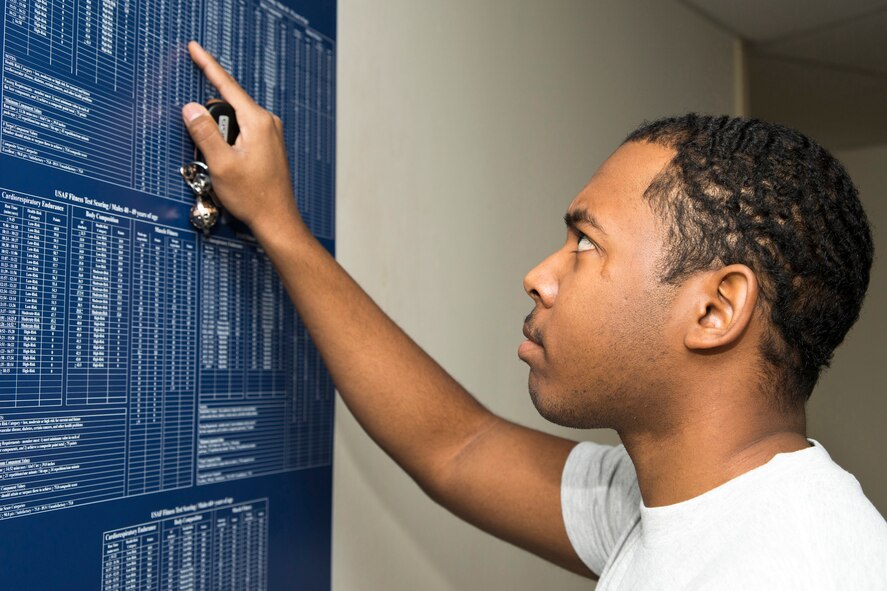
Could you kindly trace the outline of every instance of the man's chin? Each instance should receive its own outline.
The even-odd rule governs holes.
[[[529,392],[531,400],[538,413],[545,419],[559,426],[584,429],[598,427],[583,414],[582,409],[574,408],[564,403],[564,401],[557,396],[548,395],[542,394],[538,388],[534,387],[531,382],[529,388]]]
[[[568,395],[563,392],[541,387],[531,371],[528,387],[531,400],[538,413],[545,419],[560,426],[579,429],[616,428],[617,423],[616,416],[617,409],[612,406],[613,400],[603,399],[598,399],[580,391],[573,391]]]

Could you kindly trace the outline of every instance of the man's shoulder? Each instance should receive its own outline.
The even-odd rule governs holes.
[[[775,528],[783,524],[787,534],[818,531],[824,528],[834,535],[852,535],[862,529],[887,535],[887,523],[865,495],[857,479],[838,465],[818,442],[812,441],[813,446],[801,451],[776,455],[768,464],[738,478],[732,494],[722,500],[731,504],[740,518],[745,514],[756,518],[746,522],[750,527]]]
[[[778,511],[783,511],[805,523],[814,523],[818,520],[843,524],[860,519],[883,526],[884,520],[866,496],[856,478],[831,459],[824,446],[811,439],[812,446],[806,450],[785,454],[777,454],[770,463],[773,469],[766,473],[763,480],[764,492]]]
[[[576,445],[569,455],[562,476],[562,494],[574,495],[574,500],[582,504],[593,502],[600,502],[605,499],[607,503],[618,503],[622,510],[636,513],[640,504],[640,495],[635,468],[623,445],[613,446],[585,441]]]
[[[711,588],[715,581],[719,588],[874,588],[887,583],[887,524],[864,494],[857,480],[834,462],[822,446],[814,441],[810,449],[777,455],[771,461],[693,499],[665,507],[647,508],[641,503],[634,467],[624,448],[585,443],[576,447],[567,461],[562,490],[565,523],[572,542],[585,563],[615,584],[651,570],[673,577],[678,588]],[[634,534],[634,543],[626,542],[626,534]]]
[[[611,446],[588,442],[581,442],[571,451],[564,468],[561,485],[561,500],[564,523],[568,536],[578,555],[593,572],[601,573],[607,561],[632,523],[636,522],[639,516],[640,496],[635,469],[623,446]]]
[[[634,554],[622,567],[619,573],[655,568],[658,577],[670,572],[675,581],[674,588],[873,589],[887,588],[887,524],[865,495],[856,479],[832,461],[822,446],[815,443],[810,449],[777,455],[769,462],[693,499],[670,506],[642,510],[642,519]]]
[[[887,523],[863,492],[857,480],[833,461],[822,446],[815,442],[813,447],[797,455],[779,454],[770,470],[763,471],[763,477],[752,481],[743,494],[734,499],[734,510],[725,507],[723,535],[725,549],[736,554],[735,568],[750,570],[745,574],[754,577],[756,571],[771,578],[781,573],[807,580],[816,588],[866,588],[872,581],[887,583]]]

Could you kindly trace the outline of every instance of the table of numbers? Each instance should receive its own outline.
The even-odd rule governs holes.
[[[182,104],[219,98],[187,54],[187,41],[197,39],[257,101],[282,119],[296,203],[307,226],[330,253],[335,251],[336,0],[6,0],[0,15],[0,530],[4,535],[0,587],[21,590],[83,588],[160,591],[191,589],[249,591],[273,588],[327,588],[329,562],[334,385],[267,254],[248,228],[224,213],[209,236],[196,231],[188,220],[194,197],[178,170],[194,158],[194,148],[181,117]],[[268,539],[276,546],[269,572]],[[268,503],[275,505],[276,522],[269,522]],[[300,548],[281,561],[283,547]]]
[[[204,36],[204,44],[261,104],[282,117],[300,209],[307,224],[320,238],[334,237],[335,99],[335,50],[332,41],[311,28],[306,20],[285,6],[269,0],[158,0],[150,3],[131,0],[11,0],[5,4],[2,125],[0,129],[0,153],[75,174],[134,189],[164,199],[190,204],[193,196],[177,174],[178,167],[193,157],[193,147],[181,121],[179,108],[187,102],[216,96],[216,91],[202,80],[187,53],[186,42]]]
[[[0,79],[0,149],[4,179],[43,189],[30,192],[4,182],[0,199],[0,418],[9,428],[0,434],[0,520],[106,500],[152,494],[327,465],[332,461],[333,386],[267,255],[243,227],[227,226],[208,238],[196,233],[186,220],[193,196],[177,170],[194,152],[178,111],[183,103],[215,96],[188,57],[185,41],[200,37],[259,102],[282,117],[299,207],[308,226],[330,247],[334,236],[335,44],[290,7],[274,0],[160,0],[146,3],[129,0],[11,0],[4,4]]]
[[[262,499],[198,512],[194,512],[107,532],[103,536],[103,571],[102,591],[175,591],[185,589],[196,591],[264,591],[267,587],[268,533],[268,500]]]
[[[128,220],[77,208],[72,219],[70,274],[69,324],[68,333],[71,346],[67,376],[67,404],[96,404],[125,403],[127,398],[127,377],[129,361],[129,333],[128,292],[130,257],[130,230]]]
[[[0,203],[0,405],[0,466],[0,479],[7,492],[0,494],[0,519],[105,499],[192,486],[194,482],[196,399],[197,306],[199,255],[195,233],[132,219],[127,216],[4,190]],[[28,409],[56,409],[51,412],[31,413]]]
[[[62,389],[65,313],[65,286],[67,282],[67,257],[68,251],[67,212],[44,208],[36,201],[22,203],[6,201],[0,203],[0,409],[54,406],[62,404]]]

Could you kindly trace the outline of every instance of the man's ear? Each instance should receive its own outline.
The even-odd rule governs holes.
[[[749,267],[739,264],[734,264],[712,271],[705,272],[695,283],[692,296],[694,321],[685,335],[684,343],[687,348],[693,350],[708,350],[728,346],[736,342],[747,328],[753,318],[759,289],[756,275]]]

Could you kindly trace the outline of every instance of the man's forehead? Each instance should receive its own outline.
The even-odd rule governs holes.
[[[568,214],[584,210],[592,213],[597,217],[612,209],[633,209],[643,204],[643,194],[655,178],[669,163],[675,155],[675,150],[660,145],[643,142],[629,142],[619,147],[597,170],[589,182],[570,204]]]
[[[583,217],[592,217],[604,231],[613,235],[630,235],[636,237],[650,236],[655,232],[656,221],[650,208],[643,198],[644,193],[655,178],[671,161],[675,153],[672,149],[655,144],[633,142],[622,145],[600,166],[587,185],[571,203],[567,212],[567,217],[579,220]]]

